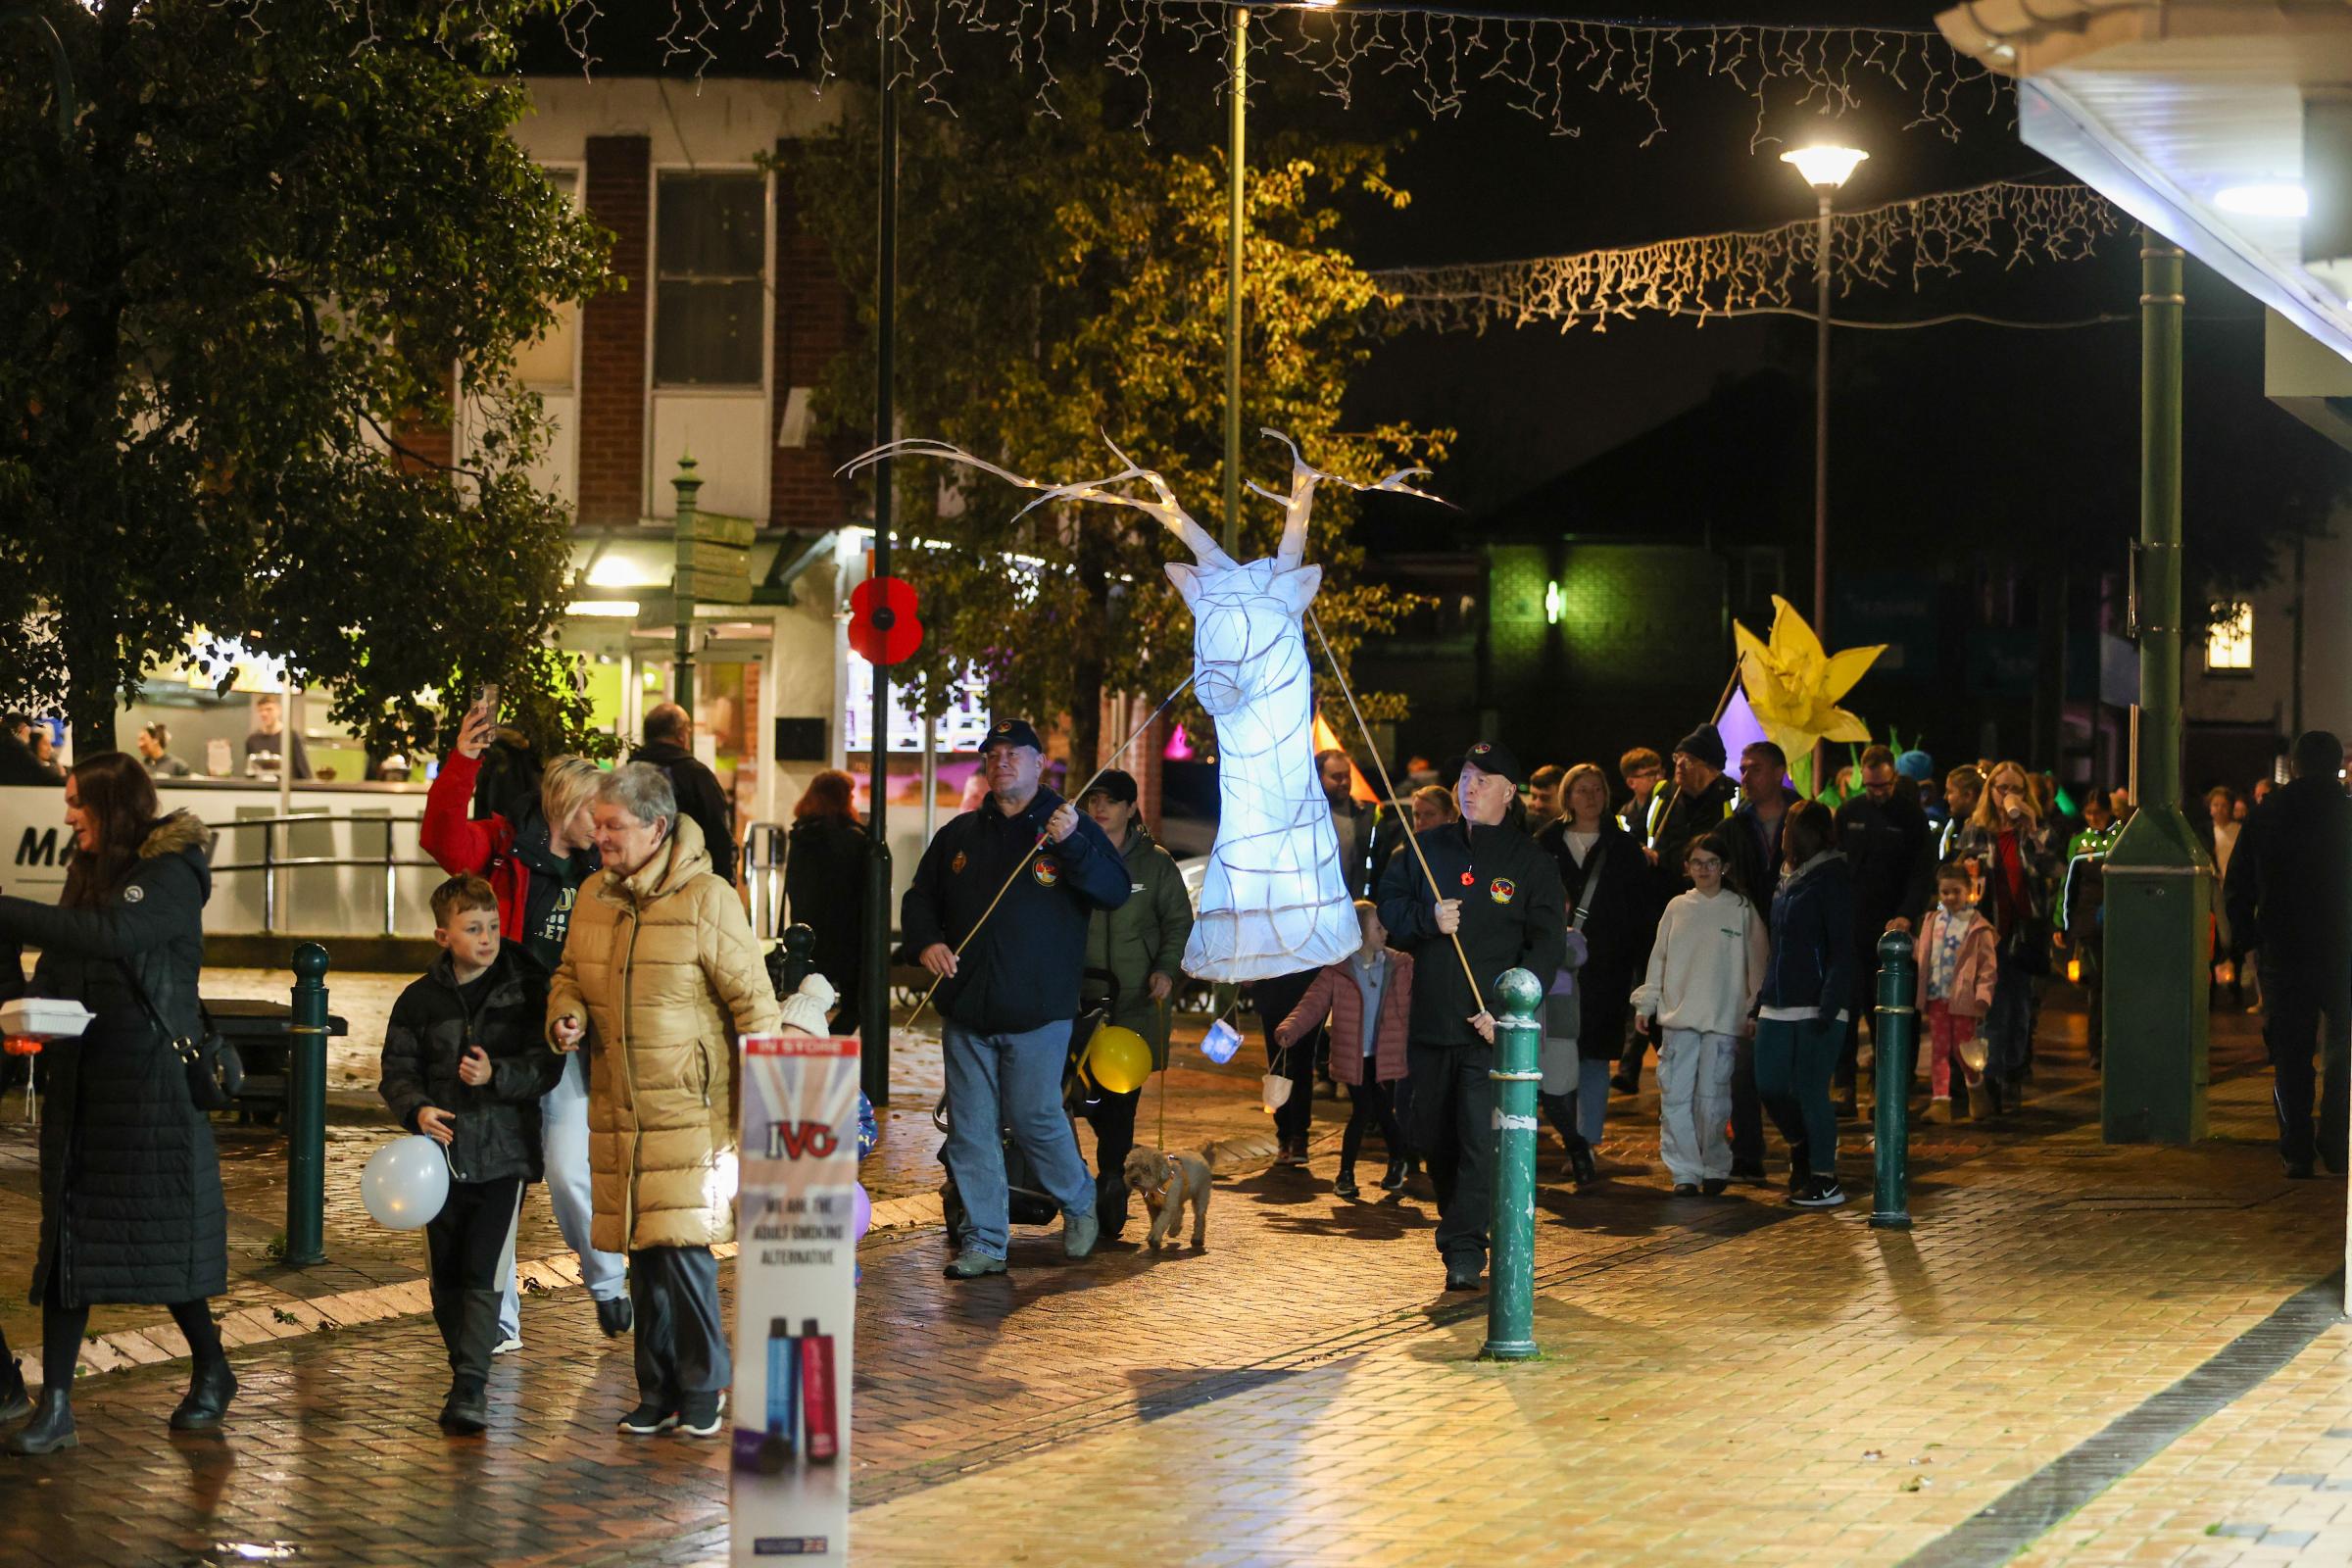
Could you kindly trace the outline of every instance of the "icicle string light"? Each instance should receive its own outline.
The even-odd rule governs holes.
[[[1808,219],[1768,230],[1727,232],[1522,261],[1389,270],[1372,274],[1405,325],[1444,331],[1484,331],[1488,325],[1553,323],[1563,332],[1584,323],[1604,331],[1609,320],[1650,311],[1704,316],[1791,307],[1812,295],[1817,238],[1816,220]],[[1999,262],[2006,270],[2040,260],[2066,262],[2088,257],[2100,238],[2128,228],[2126,217],[2085,185],[1999,181],[1963,191],[1940,193],[1832,218],[1831,271],[1838,291],[1848,296],[1864,285],[1885,287],[1907,276],[1915,291],[1929,274],[1953,275],[1971,257]]]
[[[1871,26],[1807,26],[1522,16],[1489,9],[1399,1],[1335,7],[1262,2],[1251,7],[1263,58],[1281,57],[1318,77],[1323,93],[1350,106],[1368,82],[1394,79],[1435,119],[1458,115],[1475,92],[1491,91],[1557,135],[1581,135],[1583,106],[1598,98],[1632,99],[1647,114],[1643,146],[1668,129],[1654,91],[1662,72],[1694,70],[1725,81],[1754,104],[1750,150],[1778,139],[1766,133],[1768,110],[1812,111],[1833,119],[1857,106],[1874,84],[1891,88],[1911,102],[1910,122],[1957,138],[1963,114],[1980,113],[2007,122],[2014,109],[2008,83],[1927,30]],[[953,111],[951,57],[971,43],[1034,81],[1040,113],[1054,113],[1057,60],[1086,56],[1144,84],[1146,124],[1154,99],[1152,61],[1163,47],[1223,58],[1234,0],[673,0],[663,61],[698,79],[720,59],[718,44],[728,33],[765,40],[767,57],[808,73],[817,91],[836,78],[843,44],[854,35],[875,37],[892,60],[892,80],[928,103]],[[597,0],[573,0],[561,14],[562,32],[588,73],[598,63],[592,37],[607,16]]]

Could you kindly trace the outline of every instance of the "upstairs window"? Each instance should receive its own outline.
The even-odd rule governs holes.
[[[527,387],[544,392],[568,392],[573,387],[579,314],[577,302],[562,304],[545,335],[519,347],[516,354],[515,378]],[[544,178],[577,208],[579,172],[570,169],[543,169]]]
[[[766,180],[758,173],[663,174],[657,186],[655,384],[671,387],[758,387],[763,382],[763,301],[766,247]]]
[[[2206,644],[2206,668],[2208,672],[2250,672],[2253,668],[2253,608],[2249,602],[2234,602],[2216,607],[2216,615],[2208,630]]]

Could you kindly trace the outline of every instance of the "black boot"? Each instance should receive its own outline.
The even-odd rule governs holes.
[[[1343,1160],[1333,1190],[1335,1196],[1342,1199],[1352,1200],[1359,1196],[1360,1190],[1355,1180],[1353,1160]]]
[[[225,1356],[197,1362],[189,1389],[169,1419],[169,1426],[175,1431],[212,1431],[220,1429],[228,1405],[239,1387]]]
[[[44,1387],[31,1421],[9,1437],[6,1446],[9,1452],[21,1455],[39,1455],[76,1446],[78,1442],[68,1389]]]
[[[1575,1119],[1576,1102],[1573,1096],[1539,1094],[1539,1103],[1564,1147],[1573,1182],[1581,1188],[1596,1178],[1596,1167],[1590,1143],[1578,1130]]]
[[[452,1386],[438,1420],[443,1429],[454,1436],[480,1435],[488,1425],[486,1387],[493,1348],[498,1341],[498,1317],[503,1293],[494,1290],[469,1290],[463,1293],[463,1319],[456,1343],[451,1347]]]
[[[29,1414],[35,1406],[23,1378],[20,1361],[11,1357],[0,1370],[0,1420],[18,1420]]]
[[[1118,1238],[1129,1218],[1129,1191],[1121,1170],[1110,1170],[1097,1180],[1098,1195],[1096,1213],[1099,1225],[1099,1243],[1113,1241]]]

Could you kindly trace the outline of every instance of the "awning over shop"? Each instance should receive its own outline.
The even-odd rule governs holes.
[[[2335,0],[1976,0],[1938,15],[1938,26],[1957,49],[2017,80],[2021,137],[2346,361],[2352,361],[2352,4]]]

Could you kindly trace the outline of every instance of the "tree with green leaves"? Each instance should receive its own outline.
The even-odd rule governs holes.
[[[959,76],[954,114],[908,111],[902,120],[898,391],[902,427],[1039,480],[1071,480],[1119,470],[1106,439],[1164,478],[1195,516],[1218,532],[1225,348],[1226,167],[1212,139],[1150,141],[1110,103],[1099,74],[1068,72],[1055,84],[1055,115],[1039,114],[1032,83],[997,70]],[[907,459],[897,464],[898,570],[920,592],[925,646],[894,674],[927,711],[945,710],[960,668],[977,665],[1000,711],[1069,714],[1073,777],[1090,773],[1107,748],[1099,732],[1102,696],[1125,691],[1157,700],[1191,670],[1192,619],[1162,569],[1187,554],[1157,523],[1121,509],[1051,505],[1015,518],[1033,496],[972,471]],[[1342,424],[1348,384],[1383,330],[1378,288],[1344,244],[1349,212],[1402,207],[1407,195],[1386,182],[1384,148],[1292,137],[1271,138],[1249,170],[1243,428],[1286,431],[1317,468],[1366,480],[1440,454],[1446,435],[1391,423],[1354,431]],[[875,129],[870,110],[858,109],[788,172],[870,322],[874,301]],[[1316,610],[1341,659],[1413,606],[1410,597],[1352,579],[1363,551],[1349,541],[1356,499],[1327,486],[1315,504],[1307,558],[1325,570]],[[861,351],[837,364],[820,406],[837,427],[864,436],[872,403],[872,356]],[[1271,554],[1281,529],[1280,506],[1246,501],[1240,559]],[[1290,454],[1253,436],[1244,452],[1250,475],[1280,495],[1290,489]],[[1361,693],[1368,718],[1398,716],[1400,699]],[[1342,734],[1350,728],[1328,680],[1321,692]]]
[[[429,743],[447,692],[500,679],[512,713],[544,739],[576,737],[587,713],[548,642],[568,571],[568,511],[531,485],[526,467],[546,439],[542,411],[512,383],[514,353],[603,280],[606,243],[509,135],[525,103],[514,36],[536,0],[45,0],[0,39],[0,706],[67,712],[83,755],[115,746],[114,713],[151,667],[188,656],[225,680],[224,641],[269,650],[378,753]],[[463,407],[471,435],[453,463],[411,432],[448,426]]]

